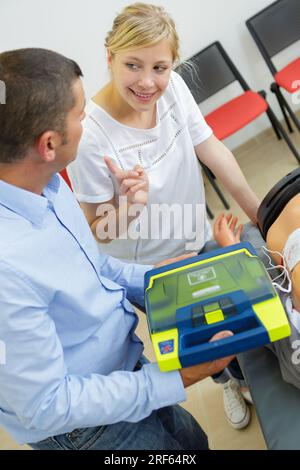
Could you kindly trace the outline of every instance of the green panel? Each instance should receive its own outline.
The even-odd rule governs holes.
[[[245,252],[233,253],[229,256],[214,258],[200,265],[186,268],[154,279],[153,286],[146,291],[148,318],[151,332],[155,332],[176,327],[176,311],[179,307],[183,307],[202,301],[206,303],[210,300],[214,304],[216,296],[224,295],[239,290],[243,290],[252,304],[276,295],[267,273],[261,261],[256,257],[249,257]]]

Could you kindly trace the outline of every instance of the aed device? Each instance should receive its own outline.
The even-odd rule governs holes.
[[[279,340],[291,334],[289,323],[285,311],[266,270],[251,244],[246,242],[227,247],[148,271],[145,275],[145,302],[149,329],[157,361],[161,371],[168,371],[182,368],[224,357]],[[211,338],[217,333],[224,330],[231,330],[235,335],[211,342]]]

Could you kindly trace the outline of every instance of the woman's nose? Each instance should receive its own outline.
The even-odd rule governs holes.
[[[149,89],[153,88],[154,82],[152,76],[148,75],[144,75],[140,77],[138,81],[138,86],[145,89]]]

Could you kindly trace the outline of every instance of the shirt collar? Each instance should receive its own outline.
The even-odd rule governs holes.
[[[29,220],[32,223],[38,225],[42,223],[48,207],[49,201],[53,204],[60,185],[59,176],[55,173],[43,191],[43,196],[34,193],[23,189],[0,180],[0,205],[1,205]]]

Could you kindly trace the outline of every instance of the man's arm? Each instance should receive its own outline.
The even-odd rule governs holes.
[[[147,271],[151,270],[155,266],[149,265],[142,265],[130,263],[125,263],[108,255],[102,254],[100,256],[100,274],[105,277],[113,281],[126,289],[127,297],[132,303],[144,306],[144,276]]]
[[[64,357],[64,351],[53,320],[49,317],[47,303],[34,288],[25,275],[16,272],[12,267],[0,261],[0,283],[1,287],[0,298],[0,338],[6,345],[6,364],[0,366],[0,381],[1,385],[0,404],[4,412],[7,405],[17,417],[22,426],[27,430],[46,431],[49,436],[65,433],[79,427],[87,427],[111,424],[122,421],[136,422],[150,415],[152,411],[167,406],[186,400],[184,388],[224,368],[232,358],[210,362],[179,371],[160,372],[156,364],[146,364],[139,372],[117,371],[104,376],[94,372],[88,375],[69,374]]]
[[[170,258],[156,264],[155,266],[151,265],[142,265],[131,263],[125,263],[113,257],[102,254],[100,255],[101,259],[101,265],[100,269],[101,275],[107,277],[123,287],[127,290],[128,298],[130,301],[141,306],[144,306],[144,276],[146,272],[154,268],[181,261],[183,260],[197,255],[196,251],[188,254],[181,255],[174,258]]]
[[[100,374],[80,375],[70,374],[64,359],[64,351],[53,320],[47,313],[48,307],[47,303],[34,288],[26,276],[17,273],[10,266],[0,261],[0,309],[1,313],[0,324],[0,337],[6,346],[6,364],[0,366],[0,379],[1,387],[0,406],[2,406],[1,396],[17,416],[24,428],[47,431],[51,435],[69,432],[76,428],[109,424],[121,421],[136,422],[148,416],[153,410],[185,400],[184,387],[178,371],[163,373],[159,371],[156,364],[147,364],[138,372],[117,371],[105,376]]]

